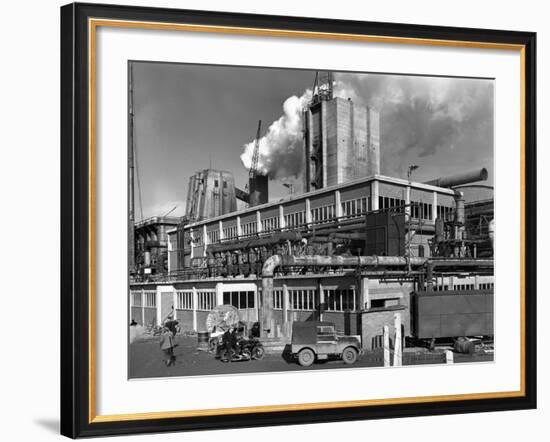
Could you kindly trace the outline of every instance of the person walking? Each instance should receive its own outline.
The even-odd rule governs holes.
[[[175,365],[176,360],[176,356],[174,354],[175,343],[174,342],[174,337],[171,331],[165,326],[161,335],[160,342],[160,346],[165,356],[164,362],[166,366]]]

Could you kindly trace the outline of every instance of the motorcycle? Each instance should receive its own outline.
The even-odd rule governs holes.
[[[265,354],[265,351],[260,341],[254,338],[247,339],[243,337],[237,338],[229,332],[226,332],[222,337],[220,345],[218,344],[216,353],[222,362],[235,362],[248,361],[252,359],[259,360],[263,358]]]
[[[257,360],[261,360],[265,354],[265,350],[261,342],[257,339],[253,338],[243,339],[239,341],[239,345],[243,348],[242,352],[246,352],[246,354],[250,354],[251,359]]]

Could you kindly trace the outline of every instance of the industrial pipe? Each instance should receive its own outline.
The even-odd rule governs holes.
[[[462,185],[480,181],[486,181],[488,177],[488,172],[486,168],[479,169],[481,170],[467,172],[447,177],[442,177],[429,181],[425,182],[424,184],[432,185],[438,187],[444,187],[449,188]]]
[[[262,295],[263,299],[261,304],[262,306],[262,311],[260,334],[264,336],[272,337],[274,330],[273,292],[273,276],[276,268],[282,264],[282,255],[273,255],[264,262],[262,269]]]
[[[301,256],[286,256],[281,256],[281,265],[286,266],[301,266],[322,267],[329,266],[368,267],[391,266],[424,265],[428,258],[397,256],[325,256],[321,255]]]
[[[313,255],[308,256],[273,255],[264,262],[262,270],[262,293],[263,299],[262,306],[261,331],[262,335],[266,334],[269,337],[273,337],[274,331],[273,290],[273,278],[275,269],[281,266],[307,266],[314,267],[337,266],[363,267],[394,266],[425,265],[427,258],[408,257],[396,256],[353,256],[355,257]]]
[[[261,320],[262,328],[261,333],[267,333],[268,337],[273,337],[274,325],[273,298],[273,277],[276,269],[280,266],[308,266],[312,267],[339,266],[371,267],[386,266],[419,266],[426,265],[428,290],[433,288],[433,270],[438,267],[493,267],[495,262],[491,259],[432,259],[416,257],[392,256],[355,256],[351,257],[337,256],[323,256],[319,255],[301,256],[273,255],[264,262],[262,270],[262,316]]]
[[[426,268],[427,290],[432,292],[433,286],[433,272],[435,268],[440,267],[494,267],[494,263],[493,259],[437,259],[435,260],[428,260],[426,264]]]
[[[454,239],[459,240],[463,240],[465,235],[465,203],[464,196],[463,192],[456,190],[454,197],[456,208],[454,215]]]

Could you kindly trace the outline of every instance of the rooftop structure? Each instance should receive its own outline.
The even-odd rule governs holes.
[[[379,117],[379,113],[370,107],[358,105],[351,100],[328,96],[324,99],[313,100],[304,112],[305,136],[305,156],[304,189],[309,191],[337,184],[341,184],[354,179],[380,174]]]
[[[187,196],[186,215],[187,219],[192,222],[219,216],[228,213],[234,212],[237,208],[235,187],[233,174],[231,172],[211,169],[206,169],[196,172],[190,177]]]
[[[170,216],[162,217],[155,216],[138,222],[134,224],[135,250],[135,262],[137,274],[142,273],[147,269],[147,273],[154,274],[162,273],[167,271],[167,267],[165,262],[167,258],[168,236],[168,231],[182,223],[182,218]]]

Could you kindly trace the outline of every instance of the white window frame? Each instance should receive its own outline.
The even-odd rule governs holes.
[[[130,290],[130,306],[133,307],[142,307],[143,305],[143,295],[142,297],[143,292],[141,290],[137,291],[136,290],[132,290],[131,292]],[[136,300],[139,300],[137,304]]]
[[[207,234],[209,244],[213,244],[219,242],[219,229],[217,230],[208,231]]]
[[[197,306],[196,311],[211,311],[217,305],[216,296],[216,290],[197,290]]]
[[[289,306],[288,310],[297,311],[313,311],[316,309],[317,291],[316,289],[293,288],[288,290],[289,296]]]
[[[262,233],[266,233],[274,230],[278,230],[280,227],[280,223],[278,215],[273,217],[271,217],[264,219],[261,220],[262,228]]]
[[[238,237],[237,225],[232,225],[234,226],[224,227],[222,228],[224,240],[230,240],[237,239]]]
[[[150,291],[144,291],[143,294],[143,307],[148,308],[156,308],[156,291],[152,291],[148,290]]]
[[[313,223],[324,223],[328,222],[334,218],[335,218],[335,205],[333,204],[326,205],[317,207],[311,209],[311,218]]]
[[[176,310],[193,310],[193,290],[176,290]]]
[[[363,197],[359,198],[346,200],[341,202],[342,216],[346,218],[350,218],[357,217],[363,215],[368,212],[369,208],[369,203],[370,197]]]
[[[284,306],[284,293],[283,289],[274,289],[273,294],[273,306],[274,310],[283,310]]]
[[[329,312],[333,312],[358,311],[358,303],[359,299],[355,287],[351,287],[347,289],[334,288],[328,287],[323,287],[324,292],[325,306],[325,311]],[[348,299],[348,306],[350,306],[350,300],[352,308],[347,310],[343,309],[345,298],[349,298],[351,295],[351,299]]]

